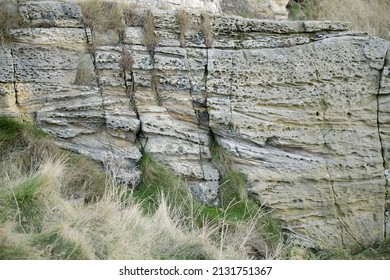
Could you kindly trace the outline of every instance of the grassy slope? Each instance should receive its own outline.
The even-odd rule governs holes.
[[[142,181],[139,187],[134,191],[116,184],[102,173],[103,167],[80,156],[61,150],[54,145],[52,139],[36,127],[5,118],[0,119],[0,259],[220,259],[243,259],[255,257],[270,258],[279,257],[282,247],[274,232],[268,230],[270,222],[256,204],[241,200],[235,193],[229,195],[230,202],[224,201],[220,207],[207,207],[198,203],[193,200],[184,183],[169,170],[153,161],[149,155],[145,154],[140,163],[140,168],[143,173]]]
[[[320,252],[315,254],[306,249],[283,245],[280,240],[280,232],[275,222],[261,211],[260,207],[244,193],[245,177],[234,169],[230,157],[215,143],[212,148],[213,162],[223,175],[219,207],[207,207],[193,200],[184,183],[169,170],[158,164],[146,153],[139,164],[143,175],[140,185],[134,191],[116,184],[102,173],[103,168],[92,161],[57,148],[51,139],[36,127],[0,117],[0,259],[243,259],[252,258],[325,259],[390,259],[390,241],[386,240],[376,248],[367,249],[354,255],[344,252]]]

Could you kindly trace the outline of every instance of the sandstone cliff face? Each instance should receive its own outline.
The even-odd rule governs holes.
[[[280,221],[284,231],[294,242],[317,248],[357,248],[371,245],[385,236],[385,212],[390,210],[386,199],[386,178],[390,181],[390,109],[389,41],[349,32],[347,24],[331,22],[294,22],[251,20],[238,17],[213,16],[211,20],[212,45],[206,46],[199,16],[193,15],[193,26],[185,37],[186,48],[180,47],[177,17],[173,12],[154,13],[155,34],[159,37],[157,46],[152,53],[143,44],[143,30],[141,25],[128,27],[121,38],[113,31],[99,32],[83,27],[81,7],[71,2],[23,1],[18,6],[25,18],[36,27],[13,30],[14,42],[0,47],[0,114],[32,119],[54,136],[59,145],[100,160],[113,155],[126,160],[126,172],[138,176],[137,164],[144,150],[186,178],[193,192],[200,199],[210,204],[217,203],[219,173],[210,162],[210,142],[211,136],[234,157],[235,167],[246,175],[250,183],[248,190]],[[50,28],[38,27],[49,18]],[[141,17],[146,11],[139,10]]]

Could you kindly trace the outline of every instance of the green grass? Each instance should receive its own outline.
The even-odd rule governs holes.
[[[32,238],[31,244],[37,248],[42,254],[45,259],[54,260],[84,260],[88,259],[88,255],[84,252],[82,247],[77,240],[72,240],[72,238],[68,236],[64,236],[60,229],[53,229],[48,231],[39,233]]]
[[[241,259],[308,258],[325,259],[329,258],[366,259],[388,259],[390,242],[387,240],[375,247],[355,254],[339,253],[311,252],[307,249],[292,249],[287,251],[280,238],[279,225],[249,197],[243,196],[241,191],[246,185],[246,178],[234,168],[234,162],[223,148],[214,143],[212,150],[213,163],[224,171],[221,181],[220,204],[216,207],[208,207],[194,200],[185,182],[168,168],[158,163],[147,153],[143,154],[139,167],[142,172],[142,181],[135,191],[117,184],[103,173],[102,166],[83,157],[55,148],[51,138],[33,125],[0,117],[2,144],[2,153],[0,175],[0,259],[176,259],[181,260],[202,259]],[[33,147],[45,147],[45,145],[54,146],[36,161],[37,155],[28,151]],[[26,158],[17,161],[21,154]]]
[[[223,147],[219,145],[215,139],[212,139],[210,146],[211,154],[211,163],[217,168],[221,175],[219,193],[220,207],[215,210],[214,215],[219,217],[224,215],[227,221],[234,223],[241,220],[256,220],[256,226],[259,230],[258,234],[262,236],[267,241],[269,246],[272,247],[281,242],[281,232],[279,224],[274,220],[270,214],[263,210],[257,201],[248,196],[247,188],[248,183],[245,175],[234,168],[233,158],[229,154]]]
[[[0,137],[8,143],[2,149],[0,180],[0,258],[5,259],[203,259],[229,258],[239,259],[252,257],[252,253],[257,244],[263,244],[261,230],[264,226],[261,222],[262,214],[251,212],[251,204],[242,202],[239,197],[227,193],[223,196],[227,201],[216,207],[208,207],[195,201],[184,181],[165,166],[158,163],[148,154],[144,153],[139,165],[143,175],[140,185],[134,190],[116,184],[112,178],[106,178],[101,165],[95,164],[81,156],[67,152],[55,147],[51,138],[32,125],[5,118],[0,118],[2,126]],[[42,158],[29,151],[32,147],[43,147],[53,145]],[[18,162],[31,162],[22,168]],[[22,155],[24,160],[14,161]],[[33,150],[38,153],[43,152],[38,149]]]
[[[38,259],[39,257],[30,245],[27,237],[25,234],[23,235],[15,232],[11,229],[9,224],[2,224],[0,230],[0,260],[19,260],[34,259]]]
[[[18,184],[11,188],[5,188],[1,189],[0,194],[1,208],[3,213],[2,218],[7,218],[7,220],[14,219],[19,226],[18,229],[21,232],[26,232],[39,231],[42,227],[41,223],[45,209],[45,201],[42,200],[44,194],[42,189],[44,185],[43,178],[38,175],[23,180]]]

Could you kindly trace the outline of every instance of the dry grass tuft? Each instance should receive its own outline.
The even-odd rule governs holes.
[[[215,209],[205,207],[195,202],[182,181],[172,175],[172,171],[154,162],[148,155],[144,155],[140,167],[143,173],[141,185],[145,189],[133,190],[118,184],[116,179],[123,166],[114,156],[104,162],[110,176],[106,177],[100,168],[81,156],[65,153],[58,149],[47,152],[39,161],[33,160],[34,164],[24,167],[21,171],[19,164],[13,160],[13,153],[21,153],[30,146],[26,141],[49,141],[41,132],[12,120],[0,118],[1,168],[0,173],[0,259],[184,259],[244,259],[254,257],[274,257],[277,251],[271,251],[267,241],[261,233],[265,224],[261,223],[263,215],[259,212],[248,215],[242,212],[252,211],[248,209],[241,210],[232,216],[230,208],[236,208],[233,204],[217,213]],[[30,161],[34,154],[27,153],[25,161]],[[103,185],[100,195],[96,195],[99,185]],[[39,136],[26,138],[25,133]],[[94,196],[87,199],[91,192],[95,192]]]
[[[94,72],[93,71],[93,70],[94,69],[81,67],[77,69],[77,70],[74,83],[77,85],[84,86],[89,86],[94,85],[96,81],[96,77]]]
[[[157,45],[157,37],[155,33],[154,18],[153,14],[152,14],[151,10],[147,10],[144,16],[143,21],[143,43],[149,53],[151,57],[154,57],[154,52]]]
[[[136,7],[136,6],[129,4],[123,6],[123,15],[125,22],[126,26],[138,26],[142,25],[141,17],[140,16],[135,9]]]
[[[192,25],[192,19],[190,15],[183,9],[179,9],[177,13],[177,19],[180,29],[179,37],[180,47],[184,48],[186,46],[185,37],[186,34],[190,29]]]
[[[122,8],[120,4],[115,2],[108,2],[101,0],[90,0],[86,1],[79,2],[80,7],[82,8],[84,25],[94,30],[99,31],[115,30],[119,33],[123,32],[125,25],[123,21]]]
[[[205,44],[207,48],[211,48],[214,40],[212,30],[211,23],[211,19],[208,13],[202,11],[201,16],[201,30],[204,36]]]
[[[133,58],[130,53],[126,50],[123,50],[121,53],[119,62],[119,66],[122,70],[132,72],[133,70],[133,66],[135,62]]]

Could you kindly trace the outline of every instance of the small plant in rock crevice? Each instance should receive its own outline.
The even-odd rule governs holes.
[[[119,67],[124,71],[132,72],[133,70],[133,66],[135,62],[132,56],[128,51],[124,49],[121,53],[120,56],[119,63]]]

